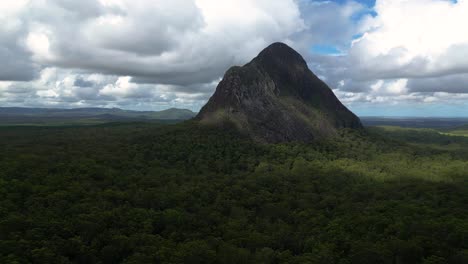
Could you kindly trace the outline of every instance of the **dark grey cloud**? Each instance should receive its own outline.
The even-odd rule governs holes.
[[[354,54],[335,56],[330,56],[309,54],[307,57],[311,70],[319,76],[323,76],[330,87],[339,89],[349,92],[369,92],[372,86],[380,80],[387,82],[391,82],[400,79],[408,79],[407,87],[409,92],[437,92],[460,93],[468,93],[468,68],[465,72],[464,67],[442,66],[432,69],[428,58],[418,57],[399,67],[394,67],[401,55],[404,49],[396,49],[388,54],[377,56],[370,61],[364,62],[360,61],[360,57],[355,56]],[[450,51],[445,57],[452,57],[454,51]],[[453,62],[454,60],[447,59],[447,61]]]
[[[10,49],[6,47],[0,47],[0,66],[0,80],[9,81],[28,81],[32,80],[37,77],[37,73],[38,67],[29,60],[29,54],[23,50],[19,50],[14,48]]]
[[[0,80],[28,81],[37,77],[37,72],[40,67],[32,61],[30,52],[21,44],[21,38],[25,33],[25,28],[21,25],[12,25],[10,26],[0,25]],[[2,21],[0,18],[0,24]]]
[[[9,86],[1,90],[5,93],[12,94],[13,94],[16,96],[22,96],[26,94],[30,94],[35,92],[36,91],[29,83],[25,82],[21,82],[17,83],[15,85]]]
[[[446,76],[431,78],[424,78],[410,79],[408,82],[408,87],[411,92],[436,92],[459,93],[464,93],[468,94],[468,74],[455,74]]]
[[[132,76],[137,83],[158,83],[184,85],[210,82],[221,75],[225,69],[234,64],[243,64],[262,48],[271,42],[284,39],[302,28],[302,21],[298,9],[293,1],[254,2],[250,3],[252,15],[258,15],[258,19],[241,21],[228,18],[234,10],[223,10],[224,3],[199,1],[203,5],[198,7],[195,1],[184,0],[166,1],[147,1],[143,0],[121,1],[122,5],[105,5],[89,0],[83,2],[48,0],[46,5],[35,1],[28,11],[35,20],[41,23],[39,29],[31,28],[32,32],[39,31],[46,36],[50,44],[49,48],[50,56],[35,54],[36,60],[40,63],[63,68],[80,69],[112,75]]]
[[[84,78],[80,76],[77,76],[74,82],[74,86],[81,87],[92,87],[96,84],[94,82],[82,79]]]

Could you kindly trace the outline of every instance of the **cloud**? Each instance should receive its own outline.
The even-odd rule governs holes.
[[[60,106],[126,104],[134,100],[134,106],[143,107],[144,101],[167,102],[176,103],[198,109],[213,91],[216,84],[227,69],[233,65],[246,63],[264,47],[274,41],[290,41],[289,37],[305,28],[297,3],[292,0],[259,1],[245,0],[216,1],[212,0],[85,0],[81,1],[67,0],[48,0],[34,1],[20,0],[13,3],[1,3],[0,26],[0,58],[4,65],[0,69],[0,80],[16,82],[10,84],[8,89],[20,91],[24,87],[30,87],[31,92],[19,97],[4,89],[0,99],[3,103],[30,105],[40,104]],[[102,76],[100,81],[88,79],[94,76]]]
[[[81,87],[92,87],[94,86],[94,82],[86,80],[82,77],[81,76],[77,76],[74,82],[74,86]]]
[[[358,113],[368,113],[375,109],[393,109],[397,106],[409,112],[410,106],[415,108],[422,107],[430,111],[436,111],[431,106],[442,104],[467,108],[466,100],[468,92],[468,63],[465,59],[468,55],[468,35],[461,33],[465,32],[464,25],[468,23],[468,1],[422,0],[405,1],[401,0],[376,0],[375,13],[364,14],[357,23],[358,29],[351,27],[356,35],[348,40],[348,49],[338,56],[329,56],[317,54],[308,57],[309,65],[318,76],[324,76],[326,82],[332,87],[339,98]]]
[[[262,48],[275,41],[284,41],[303,54],[313,72],[325,80],[346,104],[357,109],[359,104],[379,106],[409,103],[422,106],[453,101],[457,104],[466,99],[463,95],[468,93],[468,37],[463,26],[468,23],[468,0],[453,1],[437,0],[378,0],[373,8],[356,1],[266,0],[80,0],[0,1],[0,93],[0,105],[76,107],[81,106],[120,107],[136,109],[157,109],[176,106],[198,110],[211,95],[224,72],[232,65],[242,65],[254,57]],[[340,51],[332,56],[318,53],[311,48],[317,45]]]
[[[354,40],[349,51],[349,58],[354,66],[350,73],[356,78],[365,79],[374,79],[440,77],[448,74],[463,73],[468,72],[468,61],[462,58],[468,55],[468,35],[462,33],[466,31],[464,25],[468,24],[468,1],[462,0],[457,2],[441,0],[414,0],[410,1],[398,0],[381,0],[376,2],[375,10],[377,14],[375,17],[368,16],[362,24],[363,34],[361,38]]]
[[[53,67],[91,73],[97,73],[112,76],[131,77],[128,82],[143,85],[150,83],[168,85],[177,91],[198,94],[200,89],[209,91],[230,66],[244,64],[254,56],[264,47],[274,41],[285,41],[307,54],[309,42],[322,42],[328,39],[340,47],[356,30],[356,25],[351,29],[346,26],[354,14],[363,10],[363,6],[354,2],[349,2],[343,5],[332,3],[310,4],[306,2],[253,0],[233,1],[196,0],[158,1],[138,0],[134,1],[116,0],[98,0],[74,1],[43,0],[25,2],[8,18],[17,20],[21,27],[13,40],[8,40],[8,44],[21,43],[25,64],[14,68],[11,64],[3,69],[15,68],[14,73],[30,73],[22,78],[10,78],[5,74],[4,80],[30,80],[37,76],[43,67]],[[89,90],[91,85],[78,78],[75,86]],[[106,95],[116,95],[116,87]],[[12,56],[16,58],[21,58],[16,50]],[[333,15],[334,10],[338,10],[338,16]]]
[[[28,14],[33,19],[26,19],[30,24],[26,44],[37,63],[65,68],[82,69],[107,74],[134,77],[137,83],[183,84],[205,83],[217,78],[231,65],[245,62],[270,42],[287,39],[290,35],[301,30],[303,25],[298,7],[292,0],[280,1],[229,0],[225,1],[201,0],[181,0],[167,1],[163,0],[79,1],[61,1],[45,0],[31,3]]]
[[[4,80],[25,81],[34,79],[39,68],[31,59],[31,54],[27,48],[20,41],[22,35],[27,34],[27,29],[25,23],[20,17],[25,10],[27,1],[23,0],[16,1],[0,1],[0,58],[1,63],[0,72],[0,80]]]
[[[298,2],[301,13],[306,29],[298,34],[294,40],[296,44],[301,44],[304,54],[307,55],[313,44],[331,46],[342,51],[347,50],[349,45],[350,40],[355,34],[359,33],[360,27],[360,23],[356,18],[367,13],[371,10],[361,3],[354,1],[347,1],[341,4],[333,1],[321,1],[299,0]]]
[[[182,107],[197,110],[205,103],[214,90],[215,82],[202,85],[184,86],[153,84],[140,84],[132,83],[130,76],[114,76],[98,74],[76,73],[71,70],[47,67],[42,70],[38,79],[28,82],[20,82],[0,81],[0,105],[5,106],[20,106],[35,107],[39,106],[54,107],[117,107],[140,110],[159,110],[171,107]]]
[[[417,78],[409,80],[408,87],[411,91],[416,92],[436,92],[459,93],[468,93],[468,72],[463,74],[458,74],[448,75],[440,77],[424,78]]]

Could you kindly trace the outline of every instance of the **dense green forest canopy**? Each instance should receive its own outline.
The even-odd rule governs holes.
[[[256,144],[228,129],[202,128],[193,122],[174,125],[139,123],[112,124],[83,127],[0,127],[0,263],[341,263],[468,263],[468,137],[448,135],[431,130],[372,128],[364,131],[342,130],[339,136],[311,144],[288,144],[264,145]]]

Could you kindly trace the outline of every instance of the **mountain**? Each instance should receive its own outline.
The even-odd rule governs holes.
[[[458,117],[390,117],[368,116],[360,117],[362,122],[364,126],[396,126],[410,128],[429,128],[440,129],[444,130],[449,131],[456,129],[463,129],[463,125],[468,124],[468,118]]]
[[[187,120],[192,118],[195,117],[196,113],[192,111],[187,109],[171,108],[169,109],[168,109],[156,112],[151,112],[150,116],[154,119],[165,120]]]
[[[259,141],[273,143],[278,142],[299,141],[306,142],[336,134],[337,130],[341,128],[362,128],[359,118],[346,108],[337,98],[328,86],[310,71],[305,61],[300,54],[285,44],[281,43],[274,43],[266,48],[253,60],[242,67],[234,66],[227,71],[212,96],[196,117],[201,123],[215,125],[219,124],[232,123],[242,132]]]
[[[172,108],[161,111],[137,111],[125,110],[117,108],[81,108],[69,109],[47,108],[32,108],[10,107],[0,107],[0,125],[23,124],[44,124],[48,125],[53,124],[76,124],[81,123],[86,124],[90,124],[121,121],[144,121],[153,120],[174,121],[187,120],[192,118],[197,114],[187,109],[182,109]]]

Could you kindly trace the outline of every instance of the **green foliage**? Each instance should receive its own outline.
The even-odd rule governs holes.
[[[462,126],[445,130],[443,131],[442,132],[448,135],[457,136],[463,136],[468,137],[468,125],[463,125],[465,126]]]
[[[170,126],[138,123],[91,127],[41,128],[0,128],[0,263],[468,263],[468,245],[468,157],[463,140],[442,135],[420,135],[414,140],[404,131],[393,138],[395,132],[376,129],[366,132],[344,130],[335,138],[310,144],[257,145],[227,128],[220,130],[203,128],[189,122]],[[458,148],[447,148],[443,140],[457,144]]]

